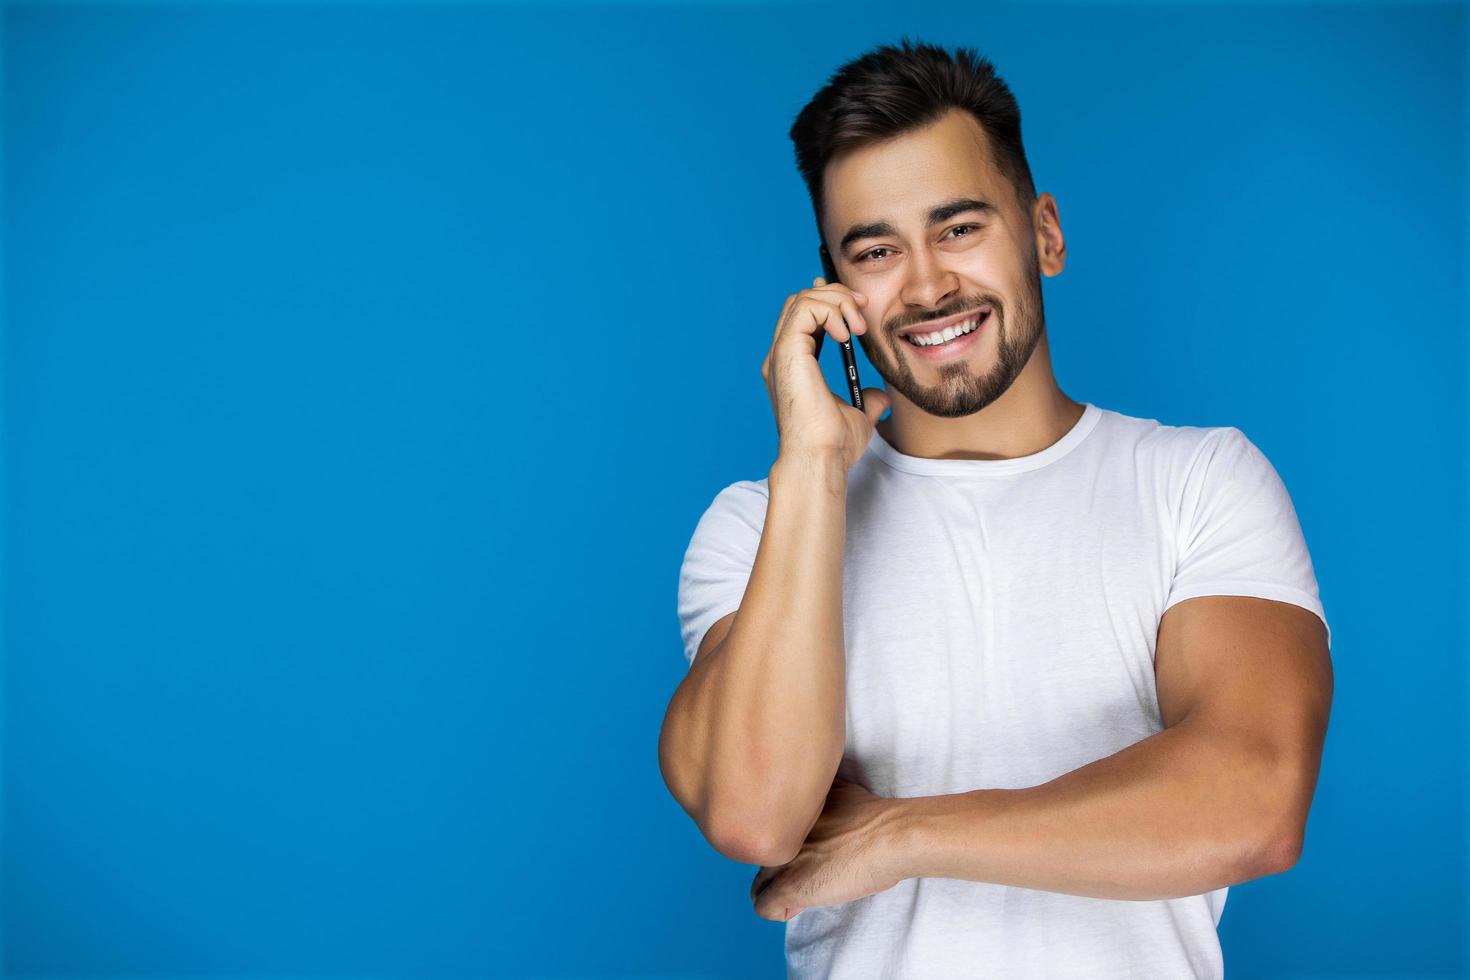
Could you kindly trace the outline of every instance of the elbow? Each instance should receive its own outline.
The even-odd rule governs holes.
[[[799,853],[802,842],[798,841],[793,845],[790,840],[748,824],[734,827],[712,824],[705,836],[713,848],[724,856],[737,862],[765,867],[778,867],[788,863]]]
[[[793,809],[791,796],[784,795],[754,800],[748,795],[738,801],[727,796],[708,801],[696,821],[710,844],[721,854],[738,862],[766,867],[779,867],[792,861],[801,851],[807,835],[820,813],[822,800],[817,802],[815,811],[808,807]]]
[[[1286,872],[1296,865],[1300,858],[1303,848],[1303,838],[1299,835],[1285,838],[1275,838],[1262,849],[1263,875],[1280,874]]]
[[[715,794],[705,782],[696,778],[687,778],[689,768],[681,769],[670,755],[661,752],[660,764],[666,785],[683,810],[692,818],[709,844],[720,854],[734,861],[774,868],[789,862],[799,853],[805,834],[796,837],[792,819],[784,815],[772,816],[776,805],[752,806],[748,793],[740,805],[731,802],[727,794]]]
[[[1286,872],[1296,865],[1302,854],[1304,842],[1304,827],[1294,821],[1286,821],[1273,827],[1253,837],[1247,860],[1248,878],[1262,877]]]
[[[711,845],[722,854],[736,861],[767,867],[779,867],[793,861],[804,847],[808,835],[822,813],[833,776],[825,772],[820,790],[798,790],[790,784],[758,786],[726,787],[707,796],[696,820]]]
[[[1316,779],[1316,768],[1278,764],[1268,767],[1266,774],[1260,777],[1258,785],[1270,786],[1275,780],[1275,787],[1252,826],[1249,867],[1256,877],[1285,873],[1297,864],[1303,852],[1306,828]]]

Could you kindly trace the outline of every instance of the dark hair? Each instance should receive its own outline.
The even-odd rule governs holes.
[[[824,205],[823,173],[830,160],[841,152],[892,138],[935,122],[954,107],[967,111],[978,121],[987,137],[997,169],[1010,181],[1022,210],[1028,212],[1036,194],[1023,147],[1019,106],[1008,85],[996,74],[993,64],[970,48],[958,47],[953,55],[938,46],[903,37],[899,46],[882,45],[841,66],[798,114],[788,134],[795,145],[796,163],[809,192],[821,242]],[[835,278],[835,270],[822,243],[823,265],[829,279]]]

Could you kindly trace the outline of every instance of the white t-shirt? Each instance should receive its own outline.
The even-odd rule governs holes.
[[[1168,426],[1089,405],[1061,440],[1034,455],[1002,460],[927,459],[900,454],[876,431],[848,478],[843,583],[847,741],[838,774],[883,797],[909,797],[1038,785],[1162,731],[1153,661],[1160,617],[1173,603],[1203,595],[1247,595],[1291,602],[1326,620],[1308,551],[1288,492],[1268,459],[1235,427]],[[1059,978],[1165,980],[1224,976],[1217,929],[1228,888],[1165,901],[1110,900],[949,878],[914,878],[845,905],[806,908],[786,924],[785,947],[789,978],[836,980],[879,978]],[[719,492],[698,523],[682,562],[677,603],[684,647],[690,665],[708,627],[739,607],[762,533],[769,480],[735,482]]]

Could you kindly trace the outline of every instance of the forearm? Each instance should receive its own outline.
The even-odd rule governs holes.
[[[696,657],[685,712],[689,724],[680,739],[691,751],[706,835],[733,843],[722,851],[753,863],[773,862],[797,850],[820,810],[841,758],[845,741],[845,663],[842,628],[842,564],[845,536],[846,470],[840,459],[781,458],[770,468],[768,505],[761,539],[743,600],[729,633],[709,658]]]
[[[1100,898],[1148,900],[1194,895],[1278,871],[1283,842],[1273,773],[1243,740],[1193,719],[1187,719],[1116,753],[1036,786],[1019,789],[983,789],[967,793],[896,800],[892,855],[903,877],[950,877]]]

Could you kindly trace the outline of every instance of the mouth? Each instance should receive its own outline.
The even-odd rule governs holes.
[[[952,319],[937,330],[927,327],[920,327],[902,335],[903,341],[921,356],[931,360],[942,360],[962,353],[975,343],[976,338],[989,321],[992,310],[987,308],[975,313],[970,313]]]

